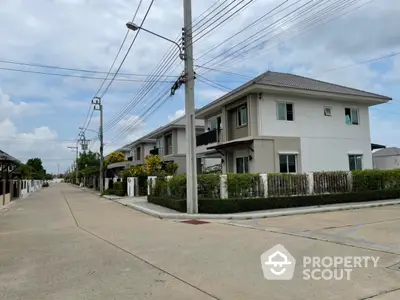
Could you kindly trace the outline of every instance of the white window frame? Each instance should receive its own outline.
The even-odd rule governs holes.
[[[236,157],[235,162],[236,173],[240,174],[238,173],[237,164],[239,159],[243,160],[242,161],[242,165],[243,169],[244,172],[246,168],[245,169],[245,164],[244,164],[246,157],[247,159],[247,173],[239,173],[242,174],[248,174],[250,172],[249,165],[249,161],[250,163],[248,156],[239,156],[241,157]]]
[[[361,164],[360,168],[357,168],[357,165],[355,166],[356,168],[353,170],[362,170],[363,168],[363,154],[357,153],[358,154],[354,153],[350,153],[349,152],[348,157],[349,170],[352,171],[350,167],[350,157],[353,156],[356,158],[357,157],[361,157]],[[357,164],[357,159],[355,160],[355,164]]]
[[[295,120],[295,110],[294,106],[295,106],[293,102],[287,101],[277,101],[276,104],[276,112],[277,120],[282,121],[290,122],[294,122]],[[285,104],[285,118],[283,119],[279,119],[279,104]],[[291,104],[292,106],[292,108],[293,120],[287,120],[287,104]]]
[[[360,113],[359,108],[351,107],[345,107],[345,116],[346,118],[346,109],[350,109],[350,124],[347,124],[346,119],[345,119],[346,125],[356,125],[354,126],[360,125]],[[353,121],[353,111],[356,110],[357,112],[357,124],[354,124]]]
[[[286,161],[287,171],[286,173],[290,174],[294,174],[298,173],[298,153],[286,152],[282,152],[278,153],[279,171],[279,173],[283,173],[280,170],[280,156],[286,156]],[[288,160],[289,155],[293,155],[295,158],[295,172],[289,172],[289,158]]]
[[[245,104],[241,106],[236,109],[236,119],[237,127],[241,127],[249,125],[248,124],[248,113],[247,104]],[[244,108],[246,111],[246,122],[244,123],[239,124],[239,117],[241,114],[241,112]]]

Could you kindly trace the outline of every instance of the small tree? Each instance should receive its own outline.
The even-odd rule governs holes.
[[[175,173],[176,173],[179,166],[174,162],[168,162],[167,164],[166,162],[164,169],[165,167],[165,173],[166,171],[167,175],[175,175]]]

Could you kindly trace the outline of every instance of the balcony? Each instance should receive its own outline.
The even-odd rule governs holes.
[[[159,148],[155,148],[151,150],[148,152],[152,155],[159,155],[159,151],[160,153]]]
[[[206,145],[222,141],[222,130],[220,129],[221,130],[213,129],[215,130],[208,131],[202,134],[196,136],[196,145],[199,146]]]

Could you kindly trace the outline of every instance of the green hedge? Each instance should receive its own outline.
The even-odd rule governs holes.
[[[400,189],[395,190],[367,191],[318,195],[314,195],[287,197],[258,198],[236,199],[199,199],[199,213],[232,213],[253,211],[297,207],[312,206],[321,205],[370,201],[400,198]],[[186,212],[186,200],[178,200],[166,197],[149,196],[148,199],[149,202],[182,212]]]
[[[198,176],[198,196],[201,198],[220,198],[220,175],[218,174],[202,174]]]
[[[354,191],[365,191],[369,190],[370,191],[390,189],[400,189],[400,169],[396,169],[392,170],[373,170],[353,171],[353,183],[352,181]]]

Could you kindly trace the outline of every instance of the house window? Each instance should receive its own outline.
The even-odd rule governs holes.
[[[280,173],[296,173],[297,171],[297,155],[295,154],[280,154],[279,157],[280,169]]]
[[[237,109],[237,125],[238,127],[247,125],[248,120],[247,119],[247,106],[245,105]]]
[[[351,171],[358,170],[362,170],[362,155],[356,154],[351,154],[353,155],[349,155],[349,170]]]
[[[294,121],[294,114],[293,103],[279,102],[277,104],[277,114],[278,120]]]
[[[138,160],[142,159],[141,158],[141,147],[140,146],[136,148],[136,155],[135,159]]]
[[[172,153],[172,135],[169,135],[165,137],[166,151],[165,155],[173,154]]]
[[[327,106],[325,106],[324,109],[324,116],[332,116],[332,112],[331,107]]]
[[[212,130],[217,129],[217,120],[215,117],[213,120],[212,118],[209,122],[209,129]]]
[[[236,173],[249,173],[248,158],[249,157],[240,157],[236,158]]]
[[[345,108],[345,118],[346,124],[351,125],[358,125],[359,123],[359,113],[358,109],[354,108]]]

